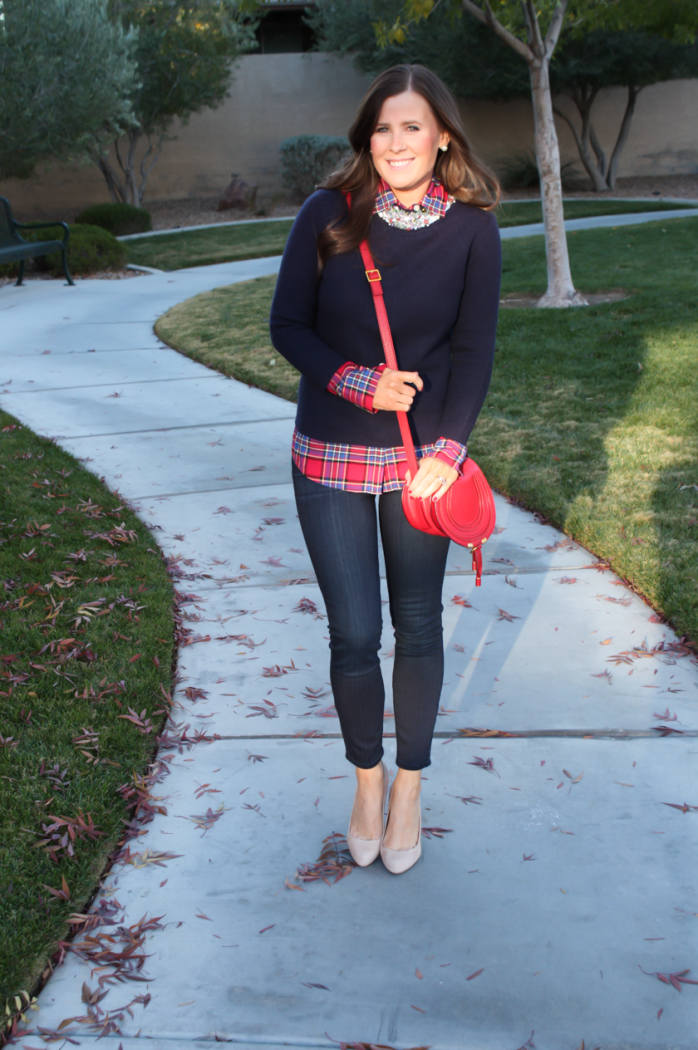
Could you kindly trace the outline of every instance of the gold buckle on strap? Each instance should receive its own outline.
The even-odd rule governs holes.
[[[369,283],[373,283],[383,280],[380,273],[376,268],[371,270],[366,270],[365,272]]]

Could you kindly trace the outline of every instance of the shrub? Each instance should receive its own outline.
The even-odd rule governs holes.
[[[54,240],[61,240],[63,236],[63,229],[58,225],[54,228],[49,225],[39,230],[19,230],[20,235],[24,241],[31,242]],[[20,263],[18,261],[0,265],[0,277],[16,278],[19,273]],[[47,270],[45,263],[46,257],[25,260],[25,271],[28,275],[33,269]]]
[[[342,137],[315,135],[301,135],[284,140],[280,147],[282,176],[283,185],[304,198],[313,193],[318,183],[336,168],[350,149],[347,139]]]
[[[506,153],[492,163],[497,173],[503,190],[508,191],[539,186],[539,175],[535,155],[530,151]],[[574,162],[567,162],[561,165],[561,176],[563,190],[570,192],[588,189],[589,185],[588,181]]]
[[[70,226],[70,236],[68,246],[68,265],[71,273],[85,275],[108,270],[120,269],[125,263],[127,255],[125,246],[110,233],[100,227],[82,224]],[[38,268],[60,277],[63,273],[60,251],[36,259]]]
[[[145,209],[136,207],[126,203],[114,203],[110,202],[93,206],[82,211],[76,218],[75,223],[99,227],[108,231],[116,237],[139,233],[147,232],[152,229],[151,214]]]

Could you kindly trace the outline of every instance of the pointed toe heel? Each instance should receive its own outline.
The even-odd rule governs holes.
[[[385,867],[391,874],[401,874],[416,864],[420,857],[422,852],[421,823],[421,805],[419,815],[419,833],[416,845],[410,848],[398,850],[389,848],[384,845],[384,839],[390,817],[390,806],[389,804],[384,834],[380,844],[380,856]]]
[[[357,866],[362,867],[366,867],[372,864],[377,858],[380,852],[380,847],[381,839],[364,839],[354,836],[349,831],[346,837],[349,851]]]
[[[367,839],[358,837],[351,834],[351,820],[346,838],[349,851],[357,866],[366,867],[372,864],[379,856],[382,842],[382,836],[375,839]],[[389,780],[389,776],[385,764],[381,762],[383,777],[383,798],[381,814],[382,819],[384,813]]]

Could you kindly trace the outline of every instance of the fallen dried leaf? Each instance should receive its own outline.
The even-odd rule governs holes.
[[[689,984],[698,985],[698,981],[688,978],[684,975],[691,971],[688,968],[682,971],[676,971],[672,973],[650,972],[645,971],[639,963],[638,965],[643,973],[650,976],[656,976],[661,982],[672,985],[678,992],[682,992],[681,984]]]
[[[443,838],[443,835],[452,831],[454,829],[450,829],[439,827],[426,827],[422,826],[421,831],[423,836],[429,839],[433,837],[439,838]]]
[[[352,869],[356,864],[349,852],[345,836],[334,832],[323,840],[323,848],[317,861],[313,863],[308,862],[300,865],[295,876],[303,882],[314,882],[322,879],[330,885],[329,879],[333,876],[335,883],[350,873]]]
[[[466,737],[491,738],[497,737],[502,738],[514,738],[517,734],[512,733],[500,730],[466,727],[458,730],[459,733]]]
[[[473,608],[473,607],[466,597],[456,594],[451,600],[452,604],[460,605],[461,607],[468,608]]]
[[[482,802],[482,798],[477,796],[450,796],[457,798],[465,804],[475,804],[480,805]]]
[[[489,771],[495,772],[499,778],[499,773],[494,767],[492,758],[484,759],[480,756],[473,756],[474,761],[467,763]]]

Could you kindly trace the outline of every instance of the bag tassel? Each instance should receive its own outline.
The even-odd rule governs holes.
[[[481,579],[483,564],[482,551],[480,546],[477,547],[472,550],[472,569],[476,574],[476,587],[481,587]]]

